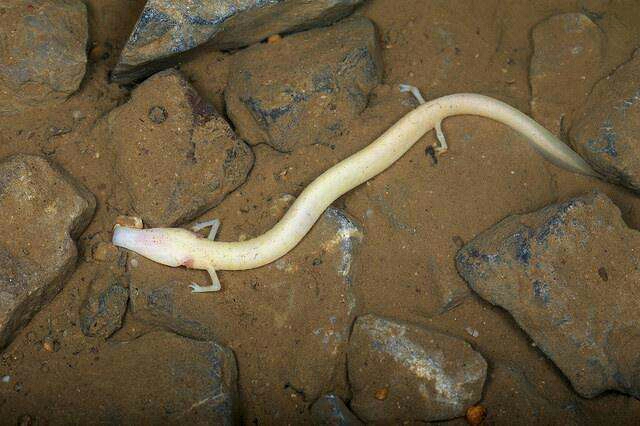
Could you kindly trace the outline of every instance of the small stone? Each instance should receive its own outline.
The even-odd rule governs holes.
[[[51,353],[55,352],[59,349],[59,345],[57,341],[56,341],[50,336],[46,336],[43,340],[42,344],[44,350]]]
[[[121,215],[116,218],[115,223],[116,224],[124,227],[128,227],[132,228],[141,229],[143,228],[143,220],[139,217],[129,216],[125,216]]]
[[[364,424],[349,410],[341,399],[334,394],[328,394],[321,397],[311,406],[310,411],[312,419],[314,425],[319,426],[360,426]]]
[[[480,405],[475,405],[468,408],[465,416],[467,421],[469,425],[473,426],[477,426],[481,424],[485,419],[487,415],[487,409]]]
[[[378,400],[382,401],[386,399],[387,398],[389,393],[389,389],[385,387],[384,388],[380,388],[375,391],[374,397]]]
[[[100,242],[94,247],[93,254],[93,259],[100,262],[111,262],[115,261],[118,257],[119,251],[117,247],[110,243],[104,242]]]
[[[128,290],[123,282],[123,278],[109,271],[104,272],[98,272],[90,284],[89,292],[80,309],[80,327],[83,334],[87,336],[98,336],[106,339],[120,328],[126,311],[128,299]]]
[[[410,420],[432,421],[445,420],[464,415],[467,407],[478,402],[481,397],[487,369],[487,362],[464,341],[420,326],[366,314],[356,320],[349,343],[348,358],[348,375],[352,384],[353,397],[351,407],[358,417],[368,422],[386,422]]]
[[[0,377],[0,381],[3,383],[10,383],[11,379],[12,378],[8,375],[3,375],[5,376]]]
[[[278,34],[274,34],[276,35],[272,35],[267,38],[267,43],[271,44],[279,42],[282,40],[282,36]]]
[[[239,136],[253,145],[265,143],[282,152],[292,151],[296,145],[329,145],[366,107],[369,94],[381,81],[382,73],[381,55],[374,23],[363,17],[346,19],[330,27],[316,29],[288,36],[277,43],[255,45],[234,54],[231,73],[225,94],[228,115],[234,124]],[[285,178],[286,168],[280,177]]]
[[[640,298],[640,253],[640,232],[629,228],[622,219],[620,211],[607,196],[598,191],[560,203],[550,205],[536,212],[508,217],[481,234],[459,251],[456,258],[457,269],[472,289],[488,302],[506,309],[542,352],[546,354],[565,375],[579,395],[590,398],[610,389],[640,397],[640,378],[637,373],[640,357],[640,313],[637,302]],[[606,282],[598,271],[599,267],[608,270]]]

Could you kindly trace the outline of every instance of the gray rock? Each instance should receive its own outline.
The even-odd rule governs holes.
[[[128,292],[122,277],[109,270],[104,270],[97,273],[90,285],[89,293],[82,305],[80,311],[80,326],[83,333],[87,336],[98,336],[106,339],[121,327],[123,318],[126,311],[128,298]]]
[[[367,105],[369,94],[381,80],[382,72],[381,56],[375,27],[368,19],[360,17],[348,19],[327,28],[316,29],[286,37],[278,43],[256,45],[235,54],[225,95],[228,115],[233,122],[239,135],[250,144],[266,143],[280,151],[292,151],[296,145],[322,144],[330,146],[334,138],[346,130],[349,122],[360,114]]]
[[[567,133],[576,112],[584,103],[594,83],[603,76],[603,53],[605,49],[605,33],[585,15],[578,13],[568,13],[553,16],[535,26],[532,32],[534,50],[529,71],[529,79],[532,93],[531,104],[531,111],[533,118],[555,134],[562,135]]]
[[[66,279],[75,267],[77,252],[74,241],[89,223],[95,208],[95,199],[89,192],[62,171],[53,166],[44,158],[26,155],[16,155],[0,163],[0,210],[2,214],[0,221],[0,233],[3,237],[0,246],[0,349],[6,346],[17,332],[45,305],[60,291]]]
[[[78,0],[16,0],[0,4],[0,104],[0,115],[19,112],[28,107],[62,101],[78,89],[85,73],[88,30],[86,5]]]
[[[427,421],[445,420],[465,415],[466,408],[480,400],[487,370],[487,364],[483,357],[464,341],[420,326],[370,315],[357,317],[349,343],[348,360],[348,373],[354,396],[350,406],[358,416],[367,422],[383,422],[416,420]]]
[[[359,426],[363,424],[346,406],[340,398],[334,394],[327,394],[319,398],[310,408],[312,418],[314,425],[321,426]]]
[[[458,252],[456,260],[458,271],[474,291],[486,300],[507,310],[521,327],[568,378],[576,391],[584,397],[592,397],[609,389],[640,396],[640,377],[637,367],[640,363],[640,314],[636,306],[640,291],[637,284],[640,280],[640,233],[627,227],[621,217],[619,209],[602,193],[595,192],[559,204],[551,205],[531,214],[510,216],[478,236]]]
[[[113,110],[107,118],[111,141],[116,147],[116,171],[126,183],[126,190],[130,194],[135,211],[149,226],[168,226],[183,223],[220,203],[226,195],[244,182],[253,164],[254,157],[250,148],[234,134],[227,122],[209,104],[204,101],[176,70],[167,70],[152,76],[135,89],[127,103]]]
[[[355,316],[356,301],[352,293],[353,266],[362,237],[361,228],[340,210],[329,208],[299,245],[287,255],[267,266],[245,272],[231,271],[221,273],[222,292],[205,297],[191,293],[188,287],[189,282],[205,283],[208,278],[205,272],[164,267],[133,254],[129,263],[131,314],[136,319],[174,331],[179,334],[200,339],[215,339],[225,343],[233,341],[242,331],[238,330],[238,322],[251,331],[244,339],[255,339],[255,336],[269,336],[268,343],[260,347],[260,369],[245,374],[253,374],[252,379],[260,381],[278,381],[312,401],[327,392],[335,392],[342,396],[347,394],[345,359],[349,332]],[[296,339],[291,338],[291,330],[296,330]]]
[[[351,13],[363,0],[230,0],[224,2],[209,0],[195,2],[183,0],[174,1],[160,0],[148,0],[146,5],[127,43],[123,49],[120,59],[113,73],[114,81],[126,82],[149,75],[165,66],[172,64],[178,54],[194,48],[205,43],[221,49],[228,49],[241,47],[258,42],[274,34],[295,32],[314,27],[330,24]]]
[[[637,142],[640,131],[640,49],[630,61],[620,66],[614,73],[598,82],[594,87],[587,100],[570,133],[570,140],[577,152],[609,180],[623,185],[637,192],[640,191],[640,146]]]
[[[239,424],[240,412],[237,383],[238,372],[235,357],[231,350],[213,341],[197,341],[166,332],[152,332],[132,341],[109,344],[99,352],[99,362],[91,362],[91,379],[82,390],[95,394],[95,405],[91,410],[77,409],[78,419],[81,423],[112,423],[116,419],[120,422],[164,424],[229,425]]]

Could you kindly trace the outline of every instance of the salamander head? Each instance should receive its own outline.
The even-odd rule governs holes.
[[[115,225],[112,242],[116,246],[131,250],[151,260],[171,267],[182,266],[193,267],[193,261],[194,243],[199,239],[195,234],[187,230],[179,228],[163,228],[139,229]]]

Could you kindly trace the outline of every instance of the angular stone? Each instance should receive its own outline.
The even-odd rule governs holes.
[[[354,318],[355,299],[352,293],[353,265],[362,237],[361,227],[339,210],[330,207],[299,245],[288,254],[269,265],[254,270],[221,272],[222,292],[210,295],[192,294],[187,285],[193,280],[202,285],[209,279],[206,273],[162,266],[136,255],[129,256],[131,316],[139,320],[174,331],[179,334],[200,339],[215,339],[225,343],[234,341],[242,331],[237,326],[239,321],[252,331],[243,339],[253,339],[257,336],[270,336],[264,348],[259,342],[261,368],[256,371],[246,370],[253,380],[277,380],[295,392],[304,395],[305,399],[313,400],[329,390],[344,396],[347,392],[345,357],[349,331]],[[274,205],[289,203],[292,197],[283,200],[275,200]],[[254,367],[256,355],[252,353],[249,365]],[[269,370],[268,379],[261,374],[263,369]],[[281,212],[274,212],[275,217],[281,217]],[[296,338],[292,339],[292,330],[296,331]],[[255,302],[257,296],[261,303]]]
[[[359,426],[364,424],[349,410],[341,399],[334,394],[327,394],[319,398],[310,408],[313,424],[319,426]]]
[[[583,104],[595,82],[603,76],[603,55],[606,37],[602,30],[586,16],[580,13],[568,13],[553,16],[535,26],[532,32],[534,50],[529,71],[529,79],[532,93],[531,110],[533,118],[556,135],[563,135],[568,132],[576,112]]]
[[[311,2],[307,0],[234,0],[222,2],[209,0],[194,2],[183,0],[174,1],[160,0],[148,0],[112,74],[113,81],[128,82],[151,74],[174,63],[177,55],[203,44],[225,50],[250,45],[275,34],[296,32],[318,26],[328,25],[350,14],[363,0],[315,0]]]
[[[617,68],[615,72],[595,85],[575,123],[570,132],[570,140],[576,151],[609,180],[625,186],[637,192],[640,191],[640,146],[637,142],[640,131],[640,50],[637,51],[631,60]]]
[[[369,94],[381,80],[382,72],[381,54],[374,25],[368,19],[361,17],[348,19],[327,28],[316,29],[286,37],[278,43],[255,45],[235,54],[225,95],[228,115],[233,122],[239,135],[250,144],[266,143],[280,151],[292,151],[296,145],[322,144],[330,146],[333,139],[347,129],[349,121],[358,116],[366,107]]]
[[[176,70],[167,70],[152,76],[133,91],[130,101],[110,112],[108,119],[111,141],[116,147],[116,171],[124,180],[135,210],[145,223],[152,226],[169,226],[186,222],[221,202],[225,196],[244,182],[253,164],[253,154],[250,148],[234,134],[227,122],[207,103],[199,97],[195,91]]]
[[[367,422],[384,422],[418,420],[427,421],[445,420],[464,415],[467,408],[480,400],[487,370],[487,364],[483,357],[464,341],[420,326],[366,314],[356,320],[349,343],[348,360],[348,373],[354,396],[350,406],[360,418]]]
[[[640,396],[640,378],[637,367],[640,362],[640,317],[637,301],[640,296],[640,252],[640,233],[627,227],[621,217],[619,209],[602,193],[594,193],[552,205],[530,214],[510,216],[478,236],[458,252],[456,261],[459,272],[473,290],[486,300],[507,310],[522,328],[567,377],[577,392],[584,397],[592,397],[607,390],[616,390],[636,396]]]
[[[77,0],[17,0],[0,4],[0,74],[0,115],[19,112],[26,107],[35,106],[52,102],[60,102],[77,90],[85,74],[86,58],[86,47],[88,36],[87,11],[84,2]]]
[[[111,271],[108,270],[97,273],[90,285],[89,293],[80,310],[80,326],[83,333],[87,336],[98,336],[105,339],[109,337],[121,327],[123,318],[126,311],[128,299],[128,289],[125,287],[124,278]]]
[[[65,280],[75,267],[77,252],[74,241],[89,223],[95,208],[95,198],[63,171],[55,167],[43,158],[29,155],[16,155],[0,163],[0,209],[2,216],[0,223],[0,233],[3,237],[0,246],[0,349],[6,346],[17,332],[45,305],[61,290]]]
[[[60,397],[54,401],[57,405],[64,401],[66,409],[73,412],[73,418],[80,424],[100,424],[117,423],[148,424],[237,425],[240,421],[240,406],[237,383],[238,374],[235,356],[230,349],[212,341],[196,341],[164,331],[156,331],[144,335],[134,340],[121,342],[110,341],[101,347],[95,356],[77,358],[75,368],[65,372],[65,379],[50,383],[50,390]],[[74,383],[74,392],[92,396],[90,400],[76,396],[68,396],[68,383]],[[72,419],[67,413],[65,419]]]

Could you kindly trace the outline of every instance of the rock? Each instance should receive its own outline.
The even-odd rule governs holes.
[[[483,405],[489,407],[486,424],[536,424],[541,425],[558,423],[558,419],[562,419],[562,423],[566,425],[578,425],[590,423],[590,418],[582,415],[581,401],[566,385],[567,391],[559,393],[551,391],[549,383],[533,381],[537,377],[530,377],[529,372],[522,370],[519,366],[497,362],[492,368],[483,399]],[[545,385],[539,387],[538,382]],[[544,390],[549,390],[546,395]]]
[[[0,349],[5,347],[25,324],[60,291],[66,279],[75,267],[77,252],[74,241],[89,223],[95,208],[95,198],[63,171],[55,167],[43,158],[29,155],[16,155],[0,163],[0,209],[2,216],[0,223],[0,232],[3,237],[0,246]]]
[[[121,327],[124,316],[127,308],[128,294],[128,290],[123,282],[123,278],[110,271],[103,271],[98,273],[91,283],[89,293],[80,310],[80,326],[84,335],[89,336],[98,336],[106,339]]]
[[[233,122],[239,135],[252,145],[266,143],[280,151],[292,151],[296,145],[322,144],[330,146],[333,138],[346,130],[349,122],[360,114],[366,107],[369,94],[381,80],[382,72],[381,54],[374,25],[368,19],[360,17],[346,20],[327,28],[316,29],[286,37],[278,43],[255,45],[235,54],[225,95],[228,115]]]
[[[531,110],[533,118],[556,135],[565,135],[572,124],[576,110],[582,106],[595,82],[603,76],[603,54],[606,38],[602,30],[586,16],[580,13],[567,13],[553,16],[535,26],[532,32],[534,50],[529,71],[529,79],[532,93]]]
[[[179,73],[172,69],[154,75],[135,89],[129,102],[113,110],[107,118],[110,130],[110,139],[117,149],[115,170],[124,180],[136,211],[146,224],[153,226],[170,226],[186,222],[221,202],[226,195],[244,182],[253,164],[253,154],[250,148],[234,134],[226,121],[207,103],[203,100]]]
[[[358,426],[363,424],[346,406],[340,398],[333,394],[327,394],[319,398],[310,408],[313,424],[319,426]]]
[[[530,214],[510,216],[478,236],[458,252],[456,261],[459,272],[473,290],[486,300],[507,310],[520,326],[567,377],[577,392],[584,397],[592,397],[611,389],[640,397],[640,378],[637,367],[640,362],[640,314],[636,306],[640,291],[637,285],[640,279],[640,233],[627,227],[621,217],[619,209],[602,193],[594,193],[552,205]]]
[[[319,0],[311,2],[307,0],[236,0],[223,2],[209,1],[194,2],[185,0],[172,1],[162,0],[148,0],[113,72],[112,78],[119,82],[129,82],[151,74],[177,61],[176,54],[187,51],[205,43],[220,49],[230,49],[250,45],[277,33],[289,33],[323,25],[328,25],[351,13],[363,0]]]
[[[356,301],[352,293],[353,266],[362,237],[361,228],[340,210],[329,208],[298,246],[282,258],[264,267],[250,270],[221,272],[222,292],[206,297],[190,293],[188,282],[195,281],[202,285],[209,279],[206,273],[162,266],[133,254],[129,263],[130,277],[130,309],[133,317],[149,324],[162,327],[183,335],[200,339],[215,339],[229,345],[237,338],[254,340],[256,336],[270,336],[251,345],[251,358],[244,373],[254,381],[275,382],[279,393],[283,387],[311,401],[328,392],[335,392],[342,396],[347,394],[345,359],[348,336],[355,314]],[[259,364],[255,365],[255,350],[260,351]],[[276,212],[274,217],[280,217],[282,213]]]
[[[0,4],[0,40],[2,44],[0,51],[0,115],[16,113],[27,107],[62,101],[77,90],[84,76],[86,63],[86,47],[88,36],[87,11],[84,2],[77,0],[17,0]]]
[[[231,425],[240,424],[240,406],[237,383],[238,374],[235,356],[231,350],[213,341],[197,341],[163,331],[147,333],[133,341],[109,342],[100,348],[96,360],[92,357],[79,358],[75,371],[65,372],[67,379],[73,378],[74,392],[84,395],[92,395],[90,399],[79,396],[64,400],[67,408],[79,423],[132,423],[216,425]],[[49,384],[56,394],[68,393],[68,381],[59,380]],[[70,419],[63,414],[64,420]]]
[[[414,420],[429,421],[445,420],[464,415],[468,406],[480,401],[487,370],[487,364],[483,357],[464,341],[420,326],[366,314],[356,320],[349,343],[348,360],[348,373],[354,396],[350,406],[358,416],[367,422],[385,422]]]
[[[637,143],[640,132],[640,50],[638,50],[630,61],[622,65],[610,76],[599,81],[594,87],[570,132],[570,140],[577,152],[610,181],[621,184],[637,192],[640,191],[640,148]]]

